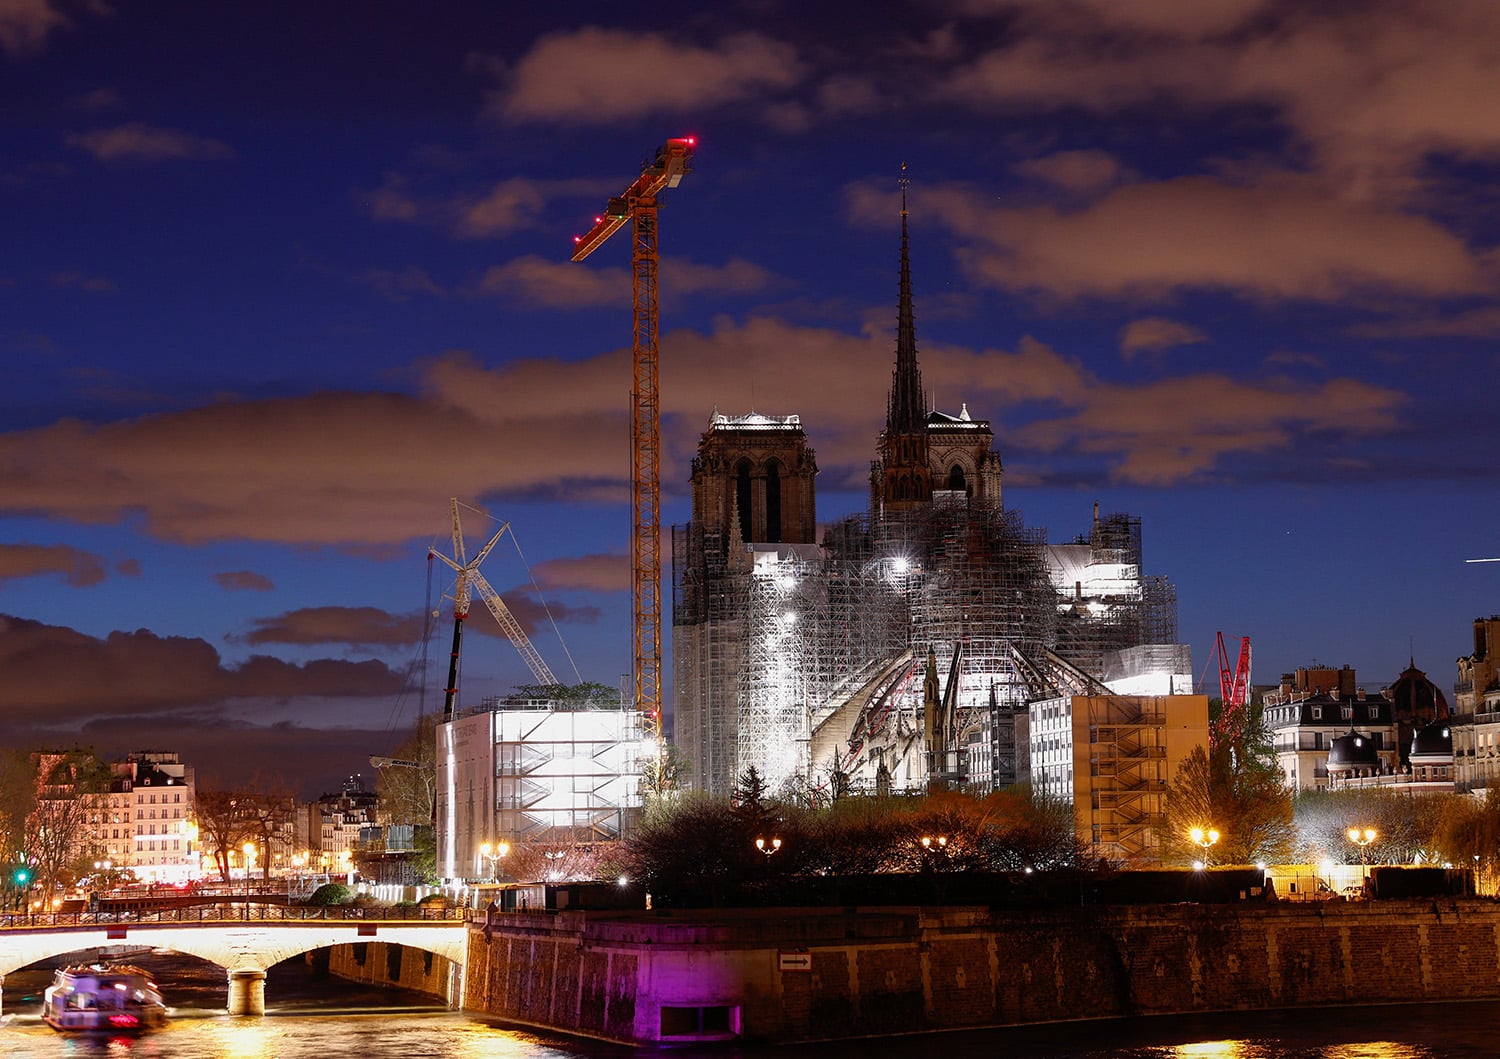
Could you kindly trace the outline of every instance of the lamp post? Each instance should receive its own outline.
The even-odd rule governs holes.
[[[773,837],[768,840],[763,837],[757,837],[755,840],[755,847],[768,858],[775,854],[782,847],[782,839],[779,837]]]
[[[255,845],[251,842],[246,842],[243,846],[245,881],[245,891],[247,898],[250,893],[252,871],[256,853]]]
[[[1368,879],[1367,857],[1366,852],[1367,848],[1379,835],[1374,828],[1367,827],[1363,828],[1352,827],[1347,830],[1347,838],[1360,849],[1362,883]]]
[[[1206,828],[1194,827],[1189,832],[1189,839],[1204,850],[1203,859],[1194,866],[1200,869],[1205,868],[1209,865],[1209,849],[1220,839],[1220,834],[1215,828]]]
[[[497,867],[498,861],[508,855],[510,848],[509,842],[500,841],[494,844],[487,842],[483,843],[479,849],[480,855],[489,861],[491,877],[490,881],[498,883],[498,874]]]

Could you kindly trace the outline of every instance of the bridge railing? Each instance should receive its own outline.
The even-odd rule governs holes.
[[[0,929],[26,929],[67,928],[150,923],[287,922],[325,921],[402,923],[428,921],[464,922],[467,918],[468,909],[436,906],[316,906],[261,904],[243,901],[125,911],[75,911],[0,913]]]

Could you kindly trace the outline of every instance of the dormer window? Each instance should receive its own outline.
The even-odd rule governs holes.
[[[1322,720],[1322,706],[1315,705],[1311,707],[1312,720]]]

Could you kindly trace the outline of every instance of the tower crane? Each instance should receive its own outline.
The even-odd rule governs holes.
[[[582,261],[629,221],[633,226],[632,276],[633,280],[633,377],[631,431],[632,471],[632,510],[633,674],[635,705],[652,737],[661,735],[661,630],[660,447],[657,282],[659,260],[657,230],[658,197],[664,189],[675,188],[692,168],[694,138],[669,139],[620,196],[612,197],[588,234],[576,237],[571,260]]]
[[[471,590],[477,590],[504,633],[518,650],[539,684],[548,685],[558,684],[556,678],[509,609],[478,568],[510,526],[505,522],[472,559],[467,559],[461,527],[458,499],[452,498],[451,503],[453,558],[433,549],[429,549],[429,561],[435,557],[456,572],[454,598],[454,627],[443,715],[444,722],[453,720],[458,676],[458,669],[463,627],[471,605]]]
[[[1218,724],[1210,731],[1211,741],[1216,747],[1226,741],[1235,739],[1242,731],[1248,710],[1250,690],[1251,646],[1249,637],[1242,637],[1237,664],[1232,676],[1223,633],[1219,631],[1217,635],[1216,650],[1220,673],[1221,711]]]

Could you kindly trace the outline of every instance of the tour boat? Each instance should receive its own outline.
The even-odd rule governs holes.
[[[133,965],[93,963],[70,966],[57,970],[52,985],[45,989],[42,1017],[52,1028],[62,1031],[132,1032],[163,1026],[167,1020],[167,1011],[160,992],[150,973]]]

